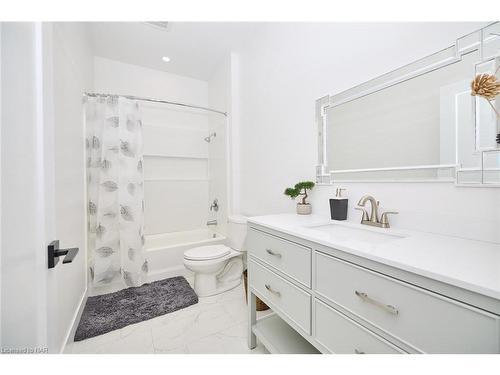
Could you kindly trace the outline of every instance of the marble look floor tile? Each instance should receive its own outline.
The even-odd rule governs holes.
[[[249,349],[247,345],[247,323],[242,323],[223,330],[217,333],[192,342],[187,345],[188,353],[195,354],[263,354],[267,352],[260,343],[254,350]]]
[[[95,354],[143,354],[154,353],[151,331],[150,327],[140,327],[121,334],[120,338],[114,341],[112,341],[101,346],[95,350]]]
[[[71,343],[66,346],[65,353],[146,353],[169,354],[201,353],[212,354],[225,354],[266,353],[265,348],[260,344],[253,350],[249,350],[247,346],[247,308],[243,283],[237,287],[224,293],[215,296],[199,298],[199,303],[180,310],[122,328],[112,332],[79,342]],[[258,312],[258,317],[269,312],[262,313]]]
[[[226,312],[222,305],[215,304],[212,308],[206,309],[194,309],[178,316],[168,321],[163,326],[156,326],[152,328],[153,341],[155,349],[168,350],[181,346],[219,331],[234,324],[232,317]]]
[[[189,354],[189,352],[187,346],[183,346],[179,347],[168,350],[156,349],[155,347],[154,352],[156,354]]]

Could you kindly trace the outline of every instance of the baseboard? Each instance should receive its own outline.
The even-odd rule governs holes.
[[[86,286],[79,303],[78,310],[77,308],[73,317],[72,322],[69,328],[62,346],[60,349],[59,354],[63,353],[68,343],[73,342],[73,338],[79,323],[88,295],[88,286]]]

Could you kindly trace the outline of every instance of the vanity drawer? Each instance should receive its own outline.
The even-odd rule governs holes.
[[[247,249],[249,253],[301,283],[308,287],[311,287],[311,248],[306,247],[254,229],[249,227],[246,241]]]
[[[370,323],[420,351],[428,353],[499,353],[499,317],[456,301],[386,276],[321,253],[316,252],[316,286],[317,292],[338,305],[352,312]]]
[[[319,300],[315,300],[315,339],[327,349],[333,353],[340,354],[398,354],[404,352],[387,341],[363,327],[341,313],[328,306]]]
[[[306,333],[310,336],[311,330],[310,326],[311,314],[311,295],[264,267],[250,260],[248,266],[249,270],[250,286],[260,294],[266,303],[269,302],[271,308],[285,315],[296,324]]]

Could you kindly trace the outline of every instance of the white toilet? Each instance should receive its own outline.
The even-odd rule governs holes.
[[[194,289],[199,297],[204,297],[218,294],[236,287],[241,283],[243,268],[243,263],[244,243],[246,235],[246,225],[247,221],[246,217],[240,216],[230,216],[228,220],[228,246],[222,244],[197,247],[184,251],[184,263],[185,267],[194,273]]]

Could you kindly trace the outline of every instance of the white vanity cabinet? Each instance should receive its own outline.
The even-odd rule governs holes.
[[[392,276],[383,264],[366,261],[334,248],[329,248],[306,239],[250,222],[247,238],[249,281],[249,347],[255,346],[255,334],[271,352],[290,353],[388,354],[409,353],[500,353],[500,317],[497,311],[491,312],[476,303],[481,297],[455,291],[446,295],[451,286],[436,282],[435,290],[429,288],[433,280],[428,280],[420,286],[414,275],[395,269]],[[256,319],[254,296],[257,296],[270,306],[274,313],[260,320]],[[492,306],[491,297],[484,306]],[[456,299],[463,294],[464,300]]]

